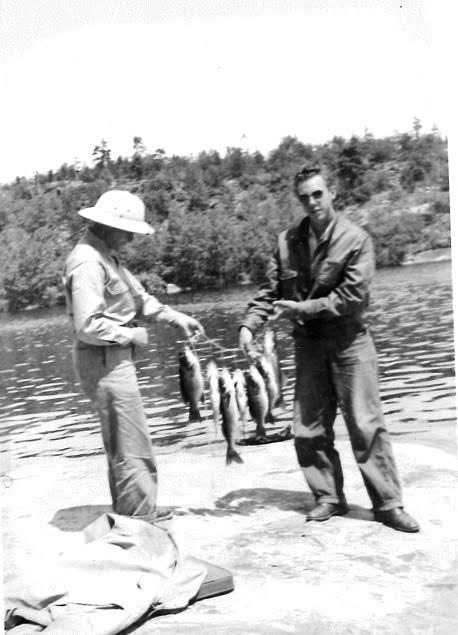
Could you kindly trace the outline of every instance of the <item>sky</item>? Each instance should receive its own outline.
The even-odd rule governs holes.
[[[288,134],[308,143],[321,143],[337,135],[347,138],[354,134],[362,136],[367,129],[377,137],[410,130],[415,116],[421,120],[425,131],[436,125],[442,134],[448,134],[453,110],[448,78],[451,41],[454,37],[449,1],[333,0],[128,0],[0,0],[0,182],[57,168],[64,162],[91,164],[92,149],[104,137],[114,157],[131,155],[133,136],[141,136],[149,152],[161,147],[169,154],[194,155],[203,150],[233,147],[269,152]]]

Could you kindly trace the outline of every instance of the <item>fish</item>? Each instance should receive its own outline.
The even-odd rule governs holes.
[[[222,417],[222,433],[227,442],[226,465],[233,463],[231,462],[243,463],[243,459],[235,449],[235,442],[239,420],[239,416],[234,385],[228,368],[223,368],[219,374],[219,387],[221,398],[220,408]]]
[[[204,384],[199,359],[189,346],[186,344],[179,354],[179,379],[181,395],[185,404],[189,404],[189,422],[201,421],[202,418],[200,414],[199,405],[203,398],[204,390]]]
[[[264,380],[268,398],[268,412],[266,416],[266,422],[272,422],[276,420],[273,414],[273,410],[278,400],[280,393],[280,389],[278,385],[276,375],[273,367],[268,358],[264,354],[256,360],[256,366]]]
[[[274,406],[275,407],[283,405],[284,401],[283,394],[283,387],[285,383],[285,377],[280,365],[276,342],[275,334],[274,330],[270,328],[266,328],[264,333],[263,346],[263,353],[272,366],[275,374],[277,384],[279,389],[279,393]]]
[[[264,380],[259,371],[254,364],[251,364],[245,374],[248,402],[248,406],[251,417],[256,424],[256,436],[266,436],[265,425],[265,421],[269,408],[269,404],[267,392]]]
[[[209,397],[215,426],[215,431],[217,431],[219,423],[221,395],[219,389],[219,380],[217,367],[214,361],[210,360],[207,365],[207,376]]]
[[[232,377],[235,389],[236,398],[242,429],[245,430],[246,425],[247,421],[248,411],[248,402],[246,390],[246,386],[245,375],[241,369],[237,368],[233,373]]]

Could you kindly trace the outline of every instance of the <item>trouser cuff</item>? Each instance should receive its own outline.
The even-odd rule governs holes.
[[[324,495],[322,496],[316,497],[316,501],[318,504],[321,503],[328,503],[337,505],[346,503],[345,499],[346,498],[340,499],[336,496],[328,495]]]
[[[390,501],[376,507],[374,506],[372,509],[373,512],[389,511],[393,509],[400,508],[398,507],[403,508],[403,502],[400,500],[393,500],[395,501]]]

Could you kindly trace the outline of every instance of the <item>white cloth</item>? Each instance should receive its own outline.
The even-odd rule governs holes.
[[[19,581],[15,589],[7,589],[5,605],[6,611],[6,633],[13,635],[41,632],[65,635],[113,635],[125,629],[147,613],[153,615],[157,611],[184,609],[197,594],[207,573],[206,567],[190,558],[183,557],[176,543],[166,530],[144,521],[110,513],[101,517],[84,531],[88,542],[61,557],[52,573],[53,567],[40,572],[39,584],[33,585],[30,580]],[[37,571],[31,577],[37,578]]]

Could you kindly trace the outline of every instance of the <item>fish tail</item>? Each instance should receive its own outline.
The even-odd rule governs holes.
[[[229,447],[227,448],[226,459],[226,465],[230,465],[234,461],[240,464],[244,462],[241,456],[240,455],[234,448]]]
[[[198,407],[196,406],[191,405],[190,407],[189,414],[189,422],[203,421]]]
[[[259,421],[256,426],[256,436],[264,436],[266,435],[266,431],[263,423],[259,423]]]

